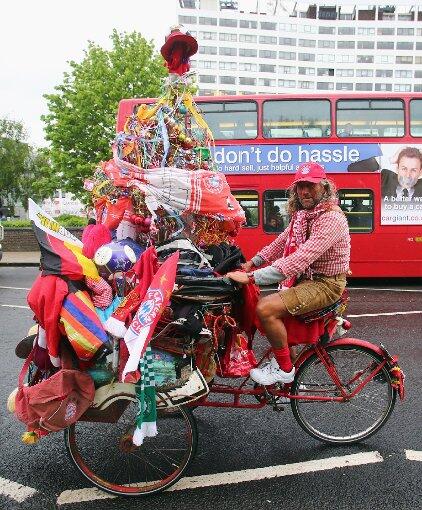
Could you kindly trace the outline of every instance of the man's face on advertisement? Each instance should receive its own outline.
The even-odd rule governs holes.
[[[410,188],[414,187],[420,176],[422,175],[421,162],[419,158],[409,157],[403,156],[398,163],[398,181],[400,185],[404,188]]]

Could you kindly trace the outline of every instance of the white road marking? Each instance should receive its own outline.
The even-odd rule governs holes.
[[[11,287],[7,286],[0,286],[0,289],[4,289],[19,290],[30,290],[30,288]]]
[[[405,450],[406,458],[409,460],[413,461],[417,461],[422,462],[422,451],[409,450]]]
[[[27,499],[35,494],[37,490],[6,479],[0,477],[0,495],[4,495],[10,497],[16,501],[21,503]]]
[[[174,491],[240,483],[265,479],[274,478],[327,470],[338,468],[350,467],[383,462],[384,459],[378,451],[374,451],[329,458],[296,463],[260,468],[182,478],[175,485],[168,489],[168,491]],[[62,505],[102,499],[114,498],[117,497],[94,488],[88,489],[68,490],[61,493],[57,500],[57,505]]]
[[[422,289],[411,289],[383,288],[379,288],[359,287],[346,287],[350,290],[363,290],[378,291],[399,292],[422,292]]]
[[[347,314],[347,317],[353,318],[362,317],[369,317],[390,316],[400,315],[415,314],[422,314],[422,311],[398,311],[396,312],[388,312],[372,314]]]
[[[30,307],[28,306],[19,305],[5,304],[0,304],[0,306],[5,307],[15,308],[26,309],[30,309]]]

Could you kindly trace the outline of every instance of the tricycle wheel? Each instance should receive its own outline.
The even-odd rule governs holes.
[[[141,446],[132,445],[132,437],[135,427],[135,419],[138,412],[138,401],[130,401],[124,412],[116,423],[88,422],[80,421],[65,430],[65,442],[67,450],[72,460],[81,473],[93,484],[102,490],[118,496],[136,497],[163,491],[179,480],[182,476],[196,452],[198,437],[196,422],[190,410],[182,406],[178,408],[179,412],[174,414],[160,413],[157,418],[158,434],[154,437],[147,437]]]

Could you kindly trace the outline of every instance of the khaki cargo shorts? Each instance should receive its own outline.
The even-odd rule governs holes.
[[[293,287],[278,292],[280,296],[291,315],[299,315],[326,307],[336,302],[342,294],[346,286],[346,273],[333,276],[314,275],[312,280],[306,279],[302,279]]]

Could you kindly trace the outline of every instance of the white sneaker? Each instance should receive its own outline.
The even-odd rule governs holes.
[[[295,368],[294,366],[290,372],[286,372],[280,369],[276,360],[273,357],[268,364],[261,368],[255,368],[250,371],[250,378],[259,384],[267,386],[268,385],[272,385],[278,382],[286,383],[290,383],[294,380],[295,374]]]

